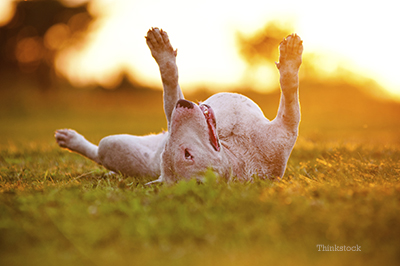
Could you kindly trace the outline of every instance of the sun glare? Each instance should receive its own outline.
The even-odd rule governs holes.
[[[263,28],[271,20],[292,24],[304,41],[305,54],[317,53],[326,55],[313,63],[327,73],[335,71],[340,68],[374,79],[396,98],[400,99],[400,80],[397,63],[400,59],[399,37],[393,33],[395,25],[400,25],[400,19],[395,1],[382,0],[378,2],[366,1],[349,1],[339,0],[331,3],[322,1],[307,0],[303,1],[288,0],[284,1],[269,1],[249,0],[245,2],[218,0],[206,0],[199,2],[176,0],[167,1],[155,0],[144,1],[132,0],[92,0],[88,6],[89,12],[96,18],[91,24],[84,43],[78,47],[71,47],[60,52],[56,59],[58,75],[66,77],[76,86],[86,86],[99,84],[107,88],[112,88],[118,85],[124,74],[143,85],[161,87],[158,69],[146,45],[144,37],[149,27],[160,27],[168,32],[173,46],[178,49],[178,63],[181,86],[185,91],[200,87],[208,87],[214,90],[225,90],[231,88],[252,87],[263,92],[275,88],[278,83],[278,72],[269,66],[250,68],[239,54],[237,44],[237,34],[250,35]],[[59,46],[61,38],[69,32],[62,24],[52,30],[54,34],[45,39],[45,45]],[[13,6],[11,0],[1,0],[0,5],[0,25],[13,14]],[[70,6],[85,2],[85,0],[63,0]]]
[[[13,16],[15,12],[15,6],[12,2],[12,0],[3,0],[1,1],[0,2],[0,26],[2,26],[9,22],[9,21]]]

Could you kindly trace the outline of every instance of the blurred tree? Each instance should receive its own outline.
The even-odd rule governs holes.
[[[261,30],[257,31],[254,35],[250,36],[245,36],[244,34],[240,33],[237,34],[237,40],[240,54],[243,58],[249,65],[254,67],[261,64],[270,63],[277,61],[279,55],[279,51],[277,48],[284,37],[285,37],[293,32],[293,27],[291,26],[281,24],[276,21],[271,21],[264,26]]]
[[[278,21],[270,21],[263,27],[252,35],[247,35],[240,33],[237,34],[237,44],[240,55],[248,65],[247,74],[247,78],[251,80],[251,75],[259,68],[266,65],[269,69],[273,69],[273,73],[277,73],[274,62],[279,60],[279,48],[280,42],[290,34],[295,33],[294,26],[290,23],[282,23]],[[300,79],[311,81],[309,80],[317,81],[319,77],[326,78],[326,73],[325,75],[320,71],[316,62],[323,59],[319,53],[305,53],[303,56],[303,61],[300,74]]]
[[[247,64],[247,68],[243,75],[244,79],[250,87],[267,92],[277,91],[278,87],[277,87],[279,76],[275,66],[274,61],[278,61],[279,55],[279,51],[278,47],[282,39],[293,32],[291,24],[283,24],[278,21],[271,21],[251,35],[238,32],[236,36],[237,45],[239,54]]]
[[[53,85],[53,81],[55,76],[54,65],[54,59],[57,52],[69,45],[73,45],[79,42],[83,41],[87,28],[93,17],[88,13],[86,4],[76,7],[66,7],[61,2],[52,0],[41,0],[37,1],[25,1],[17,2],[15,15],[9,23],[0,28],[0,76],[9,79],[34,79],[40,89],[44,91],[49,90]],[[0,86],[0,91],[8,88],[4,86]]]

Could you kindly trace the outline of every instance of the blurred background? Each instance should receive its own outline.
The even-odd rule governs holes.
[[[218,91],[235,91],[245,94],[256,101],[270,120],[275,117],[279,101],[279,76],[274,64],[278,59],[278,46],[281,40],[294,31],[303,39],[305,48],[301,73],[300,97],[302,109],[301,142],[315,142],[329,138],[333,141],[372,143],[384,145],[396,145],[400,143],[400,79],[398,63],[400,59],[399,37],[394,31],[400,22],[395,1],[293,1],[268,1],[252,0],[244,1],[207,0],[193,3],[181,0],[162,1],[116,0],[33,0],[27,1],[1,0],[0,6],[0,145],[10,149],[19,142],[30,142],[33,146],[38,140],[53,143],[52,134],[56,128],[75,128],[95,142],[105,135],[121,133],[144,134],[167,128],[162,107],[162,88],[157,65],[151,56],[144,39],[149,27],[160,27],[168,32],[173,46],[178,49],[178,63],[181,86],[187,98],[194,101],[202,100]]]

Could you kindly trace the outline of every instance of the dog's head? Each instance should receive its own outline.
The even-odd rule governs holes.
[[[222,148],[217,133],[217,127],[215,115],[213,109],[209,106],[205,104],[198,105],[192,102],[181,99],[177,103],[171,117],[170,131],[169,136],[162,154],[161,171],[161,180],[167,182],[173,182],[182,179],[198,178],[201,179],[201,176],[209,167],[221,175],[225,175],[223,167],[224,166],[222,152]]]

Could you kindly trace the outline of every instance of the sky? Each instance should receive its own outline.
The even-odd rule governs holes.
[[[144,36],[150,27],[159,27],[168,32],[172,45],[179,50],[177,61],[179,70],[181,87],[185,90],[203,86],[220,90],[225,90],[232,86],[248,86],[248,79],[244,78],[246,64],[238,52],[236,36],[238,32],[248,36],[263,28],[271,20],[294,25],[295,31],[303,40],[305,53],[316,53],[321,54],[318,67],[326,72],[332,72],[339,67],[348,69],[363,76],[374,79],[396,98],[400,100],[400,77],[399,73],[400,51],[399,47],[400,35],[395,32],[400,23],[396,1],[383,0],[379,1],[343,1],[283,0],[279,1],[259,0],[234,1],[218,0],[189,1],[185,0],[113,0],[93,0],[89,5],[89,12],[98,17],[90,26],[87,42],[79,48],[72,48],[59,54],[56,64],[60,75],[67,77],[74,85],[83,86],[97,83],[110,88],[115,87],[122,79],[121,73],[125,71],[136,81],[148,86],[161,87],[158,68],[146,45]],[[255,70],[251,85],[260,91],[274,89],[278,81],[278,72],[265,67],[261,67]],[[9,6],[10,0],[1,0],[0,5],[0,18],[6,20]],[[73,5],[86,0],[64,0],[66,4]]]

